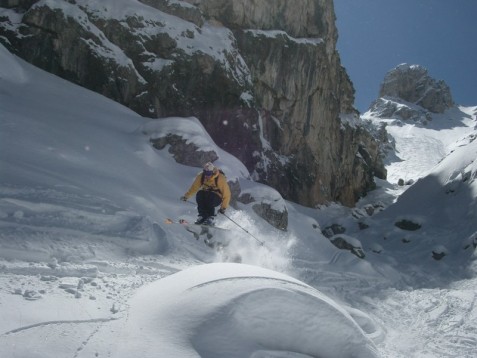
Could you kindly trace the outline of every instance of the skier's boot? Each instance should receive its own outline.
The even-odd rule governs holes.
[[[206,217],[200,216],[198,216],[197,221],[196,219],[195,224],[200,225],[202,225],[206,219]]]
[[[210,217],[205,218],[202,223],[202,225],[210,226],[214,226],[215,225],[214,218],[213,216],[208,216]]]

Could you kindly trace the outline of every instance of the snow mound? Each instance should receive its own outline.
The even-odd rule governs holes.
[[[241,264],[225,264],[221,263],[197,266],[180,272],[142,288],[133,299],[121,342],[126,342],[119,347],[119,357],[155,357],[161,351],[161,356],[176,357],[276,357],[378,357],[373,343],[347,311],[325,295],[296,279],[267,269]]]

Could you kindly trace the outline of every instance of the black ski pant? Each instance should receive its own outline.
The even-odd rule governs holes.
[[[196,195],[196,200],[198,207],[198,215],[204,218],[210,217],[215,215],[215,208],[221,204],[222,200],[218,193],[216,193],[213,191],[199,190]]]

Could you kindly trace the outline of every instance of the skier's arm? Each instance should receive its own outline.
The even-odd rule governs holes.
[[[200,188],[202,186],[201,179],[201,173],[198,175],[197,175],[194,181],[189,189],[184,195],[185,198],[188,199],[194,195]]]
[[[229,205],[231,198],[231,193],[230,188],[225,177],[221,175],[219,176],[218,185],[219,189],[222,195],[222,200],[221,209],[227,209]]]

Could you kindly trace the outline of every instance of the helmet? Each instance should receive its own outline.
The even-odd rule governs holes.
[[[204,166],[204,168],[203,166],[204,170],[209,171],[214,171],[215,167],[211,162],[207,162]]]
[[[204,166],[204,170],[203,170],[205,175],[211,175],[215,172],[216,168],[211,162],[207,162]]]

